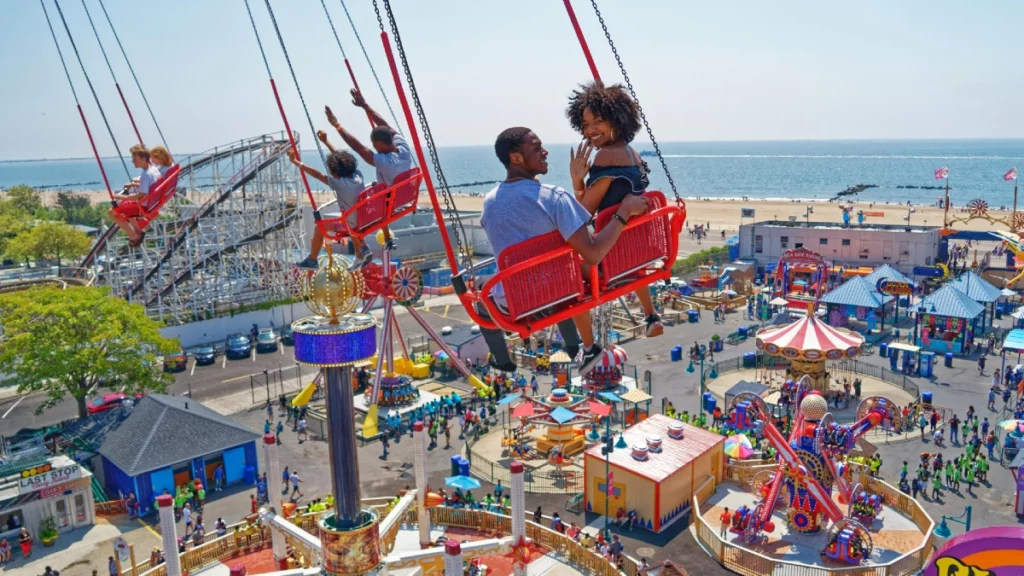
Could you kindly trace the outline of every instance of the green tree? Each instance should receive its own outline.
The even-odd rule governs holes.
[[[0,295],[0,315],[3,319],[4,340],[0,346],[0,365],[21,393],[43,391],[47,400],[38,407],[37,414],[56,405],[68,397],[76,400],[79,417],[87,416],[86,397],[97,389],[123,390],[127,395],[145,391],[164,392],[172,380],[157,363],[156,356],[168,354],[177,349],[177,342],[161,336],[158,323],[147,316],[144,307],[112,296],[107,288],[79,287],[41,287]]]
[[[7,201],[13,204],[19,210],[27,214],[34,214],[36,210],[42,207],[41,197],[38,191],[26,185],[18,185],[13,187],[6,192]]]
[[[81,257],[89,251],[92,241],[86,234],[66,224],[55,222],[42,222],[19,234],[8,242],[6,253],[10,258],[17,260],[56,260],[60,274],[63,259],[73,259]]]

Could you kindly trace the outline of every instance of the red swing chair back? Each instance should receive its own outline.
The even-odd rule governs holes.
[[[378,183],[361,192],[355,204],[345,211],[339,217],[323,219],[316,223],[324,236],[335,241],[348,237],[362,238],[386,226],[416,210],[420,186],[423,179],[421,170],[415,167],[398,175],[391,186],[384,183]],[[355,225],[349,225],[349,219],[355,214]]]
[[[181,168],[178,164],[174,164],[141,201],[130,200],[118,202],[114,208],[124,219],[134,219],[140,230],[146,230],[150,223],[158,217],[161,209],[177,193],[177,184]]]
[[[669,278],[678,250],[678,237],[685,220],[685,209],[680,205],[669,205],[661,192],[653,191],[644,194],[652,204],[647,214],[632,219],[621,233],[614,246],[597,267],[590,267],[589,274],[584,273],[582,258],[555,232],[536,237],[506,248],[498,257],[499,272],[487,281],[479,295],[469,296],[485,306],[494,324],[504,329],[526,335],[571,317],[630,292],[645,288],[656,280]],[[507,312],[500,310],[489,296],[497,282],[501,282],[505,293]],[[601,211],[595,223],[598,232],[611,221],[618,206]],[[474,320],[487,322],[473,311]]]

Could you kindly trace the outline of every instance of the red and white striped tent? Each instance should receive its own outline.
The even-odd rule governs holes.
[[[770,328],[758,333],[756,339],[756,348],[768,354],[809,361],[837,360],[843,358],[853,357],[859,354],[864,338],[860,335],[844,329],[832,327],[817,318],[812,313],[808,316],[791,324]]]
[[[624,365],[628,359],[626,352],[623,348],[615,345],[610,345],[603,350],[600,362],[599,367],[607,369]]]

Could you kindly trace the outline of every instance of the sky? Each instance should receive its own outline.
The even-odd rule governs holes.
[[[1019,113],[1024,80],[1019,68],[1020,42],[1016,24],[1024,19],[1024,3],[941,0],[866,0],[855,2],[720,0],[599,0],[605,20],[658,139],[666,141],[1000,138],[1024,138],[1024,115]],[[558,0],[392,0],[416,84],[438,146],[490,144],[503,128],[525,124],[550,143],[576,141],[563,113],[571,88],[591,77],[563,6]],[[175,0],[168,2],[104,1],[171,150],[197,152],[246,137],[283,129],[243,0]],[[38,0],[0,0],[0,159],[84,157],[91,151]],[[366,116],[347,102],[351,83],[319,0],[271,0],[315,128],[329,129],[322,107],[330,103],[344,125],[368,136]],[[136,140],[80,0],[59,0],[118,145],[125,151]],[[290,123],[308,149],[312,134],[263,0],[249,0]],[[86,0],[115,74],[147,144],[156,143],[157,133],[96,0]],[[45,0],[82,106],[102,156],[113,155],[114,147],[51,0]],[[370,0],[347,0],[348,8],[395,111],[401,113]],[[361,87],[371,105],[390,115],[338,0],[324,0]],[[605,82],[622,79],[589,1],[573,2]]]

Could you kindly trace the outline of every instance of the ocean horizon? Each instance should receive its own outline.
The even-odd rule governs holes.
[[[987,139],[901,140],[809,140],[677,142],[663,142],[659,145],[681,196],[691,198],[815,201],[825,201],[855,185],[872,186],[847,199],[874,202],[933,204],[944,192],[945,181],[933,179],[936,168],[949,167],[949,183],[954,204],[962,205],[974,198],[984,198],[993,209],[1012,204],[1014,184],[1001,178],[1009,169],[1024,166],[1024,139]],[[38,188],[70,190],[103,190],[102,180],[93,158],[0,160],[0,190],[23,183]],[[489,145],[439,147],[438,153],[448,184],[459,194],[481,194],[494,186],[490,182],[504,178],[504,171]],[[550,171],[542,180],[568,188],[570,184],[568,172],[569,143],[548,143]],[[656,156],[644,156],[651,170],[651,188],[671,194],[667,180]],[[119,187],[128,177],[117,157],[102,159],[112,186]],[[305,162],[316,167],[322,166],[316,149],[302,151]],[[632,145],[640,152],[653,152],[649,141],[639,139]],[[188,154],[177,154],[180,160]]]

